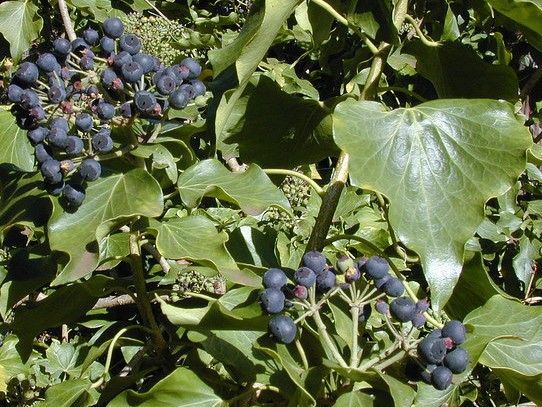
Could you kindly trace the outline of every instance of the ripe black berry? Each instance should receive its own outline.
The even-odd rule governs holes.
[[[268,330],[274,340],[280,343],[288,344],[294,341],[297,331],[296,325],[291,318],[285,315],[277,315],[270,319],[268,326]]]
[[[62,174],[60,169],[60,165],[59,161],[53,159],[43,162],[40,169],[45,182],[45,183],[50,184],[56,184],[62,181]]]
[[[443,362],[447,350],[446,345],[442,339],[437,338],[428,336],[421,341],[418,345],[418,353],[426,362],[434,364]]]
[[[100,40],[100,45],[103,51],[107,52],[105,53],[110,53],[114,51],[115,47],[115,41],[114,39],[107,36],[103,36]]]
[[[191,58],[185,58],[185,59],[181,61],[180,65],[182,66],[186,66],[189,70],[188,79],[195,79],[201,74],[201,70],[202,70],[201,66],[198,62]]]
[[[467,368],[469,361],[469,356],[467,350],[461,346],[457,346],[456,348],[448,352],[445,356],[444,361],[444,365],[448,367],[452,372],[458,374],[463,372]]]
[[[375,304],[375,308],[377,311],[378,312],[385,315],[388,314],[389,310],[389,308],[388,304],[384,301],[380,299],[378,299]]]
[[[65,152],[70,155],[77,155],[81,153],[84,147],[84,144],[82,140],[77,136],[68,136],[68,138],[65,149]]]
[[[447,322],[442,329],[442,336],[451,338],[455,345],[463,344],[466,340],[466,329],[462,322],[457,320],[452,320]]]
[[[398,278],[391,276],[390,277],[385,283],[382,288],[386,294],[392,297],[396,297],[400,296],[404,293],[405,289],[404,290],[403,282]]]
[[[315,272],[311,269],[307,267],[300,267],[294,274],[294,279],[296,283],[306,287],[309,288],[313,286],[315,284],[317,276]]]
[[[88,158],[83,160],[78,169],[79,173],[83,179],[89,181],[93,181],[99,178],[101,173],[101,167],[100,163],[92,158]]]
[[[367,261],[364,266],[365,271],[371,278],[375,279],[379,279],[384,277],[388,273],[389,269],[389,265],[386,259],[379,256],[371,256]]]
[[[155,95],[147,91],[137,91],[134,96],[134,104],[137,109],[138,110],[145,113],[151,113],[157,103]]]
[[[417,328],[420,328],[424,326],[426,322],[426,318],[425,317],[422,313],[418,312],[414,317],[412,320],[412,324]]]
[[[53,52],[56,56],[60,57],[64,57],[68,55],[71,50],[71,44],[69,40],[65,38],[58,38],[54,40],[53,45]]]
[[[327,262],[325,256],[321,252],[317,251],[310,251],[305,253],[303,257],[303,264],[307,267],[311,269],[316,273],[320,272],[326,268],[326,264]]]
[[[65,184],[63,191],[63,196],[65,200],[67,206],[74,208],[80,206],[84,200],[85,196],[85,192],[83,187],[79,185],[75,185]]]
[[[83,31],[83,37],[84,41],[90,45],[94,45],[97,44],[100,39],[100,37],[99,33],[95,30],[91,28],[89,28]]]
[[[285,295],[280,289],[272,288],[268,288],[261,292],[260,297],[260,302],[262,309],[266,312],[270,314],[275,314],[281,312],[284,308]]]
[[[59,65],[56,58],[53,54],[49,53],[42,53],[38,58],[35,64],[39,67],[38,68],[45,72],[51,72],[55,70],[55,68],[59,67]]]
[[[125,51],[122,51],[113,57],[113,66],[118,69],[120,70],[124,64],[126,64],[132,61],[132,57],[129,53]]]
[[[137,62],[131,61],[122,65],[121,69],[121,73],[123,77],[127,82],[132,83],[139,81],[143,75],[143,70]]]
[[[109,129],[101,129],[100,131],[92,136],[91,142],[94,150],[99,153],[105,153],[110,151],[113,147],[113,142],[110,133],[111,133]]]
[[[91,57],[86,55],[80,58],[79,65],[81,68],[81,69],[86,71],[94,69],[94,59]]]
[[[168,99],[169,102],[174,108],[179,109],[183,109],[188,103],[190,99],[189,95],[185,92],[180,90],[179,88],[172,93],[171,94]]]
[[[97,105],[96,109],[96,113],[100,119],[105,120],[109,120],[115,116],[115,106],[109,103],[103,102]]]
[[[22,88],[15,84],[10,84],[8,88],[7,97],[8,95],[8,100],[13,103],[19,103],[21,100],[23,92],[23,88]]]
[[[93,119],[91,115],[85,112],[77,114],[77,115],[75,119],[75,125],[77,129],[83,132],[88,132],[92,129],[93,125]]]
[[[55,118],[51,121],[50,126],[51,129],[55,128],[59,128],[64,130],[66,132],[68,131],[69,125],[69,124],[66,118],[62,117],[59,117]]]
[[[41,142],[45,139],[47,135],[49,130],[41,126],[40,126],[36,128],[28,131],[27,135],[29,140],[34,144],[42,143]]]
[[[390,312],[393,317],[402,322],[406,322],[412,320],[416,314],[415,304],[410,298],[406,297],[398,297],[393,300],[390,304]]]
[[[160,94],[165,95],[169,95],[174,91],[175,91],[177,84],[175,79],[170,75],[161,75],[157,81],[156,84],[157,89]]]
[[[336,275],[329,269],[325,269],[317,273],[316,283],[317,291],[321,293],[326,291],[333,287],[335,284],[336,279]]]
[[[287,277],[283,270],[276,268],[269,268],[264,274],[263,279],[263,283],[264,287],[269,288],[273,288],[280,289],[287,284]]]
[[[36,82],[39,76],[39,72],[38,68],[34,63],[28,62],[23,62],[19,67],[14,76],[14,79],[21,83],[25,85],[31,85]]]
[[[114,17],[110,17],[104,21],[103,26],[104,31],[107,36],[113,38],[117,38],[121,36],[123,34],[124,30],[124,26],[122,22],[119,18]]]
[[[63,149],[67,146],[68,140],[68,136],[66,130],[60,127],[52,127],[49,131],[47,137],[47,141],[54,147]]]
[[[444,390],[449,387],[452,381],[453,375],[451,371],[447,367],[443,366],[437,366],[431,373],[431,382],[436,389],[440,390]]]
[[[133,61],[137,62],[141,67],[142,68],[144,73],[148,73],[154,70],[155,64],[155,59],[151,55],[143,53],[139,53],[135,55],[133,55]]]
[[[120,37],[119,45],[122,50],[127,52],[132,55],[137,54],[141,49],[142,45],[140,39],[136,35],[132,34],[125,34]]]
[[[53,103],[59,103],[66,99],[66,91],[64,87],[60,85],[54,85],[49,88],[48,93],[48,97],[50,102]]]
[[[114,80],[118,78],[118,77],[116,73],[113,69],[105,69],[101,75],[102,83],[108,87],[112,86]]]
[[[194,97],[201,96],[199,95],[204,95],[206,91],[206,87],[204,83],[202,81],[195,79],[190,82],[190,83],[194,89]]]
[[[43,144],[37,144],[35,147],[35,156],[38,163],[41,164],[49,160],[52,160],[51,152],[50,149]]]

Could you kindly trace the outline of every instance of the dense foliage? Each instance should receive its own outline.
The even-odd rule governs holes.
[[[71,0],[54,2],[8,0],[0,4],[1,103],[0,114],[0,406],[77,406],[290,405],[501,406],[530,401],[542,405],[541,260],[542,184],[539,113],[542,97],[542,7],[535,0],[433,1],[383,0],[373,1],[341,0],[169,1]]]

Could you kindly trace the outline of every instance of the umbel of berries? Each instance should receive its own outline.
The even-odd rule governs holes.
[[[19,127],[27,131],[27,137],[34,147],[38,168],[44,179],[44,189],[59,199],[66,209],[75,210],[85,200],[87,184],[95,181],[104,173],[101,168],[105,155],[123,147],[115,143],[113,130],[120,118],[129,119],[139,116],[144,119],[160,119],[167,115],[167,109],[183,109],[195,98],[206,93],[205,84],[196,78],[201,74],[201,65],[190,57],[171,67],[164,67],[157,58],[141,52],[142,46],[141,40],[133,33],[126,33],[122,21],[114,16],[105,20],[101,30],[86,28],[80,37],[71,42],[65,38],[58,38],[53,41],[51,48],[41,53],[33,61],[24,61],[16,68],[7,91],[7,97],[13,105],[11,110]],[[164,77],[157,86],[156,80]]]

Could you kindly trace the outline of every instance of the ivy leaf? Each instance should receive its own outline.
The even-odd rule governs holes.
[[[484,306],[472,312],[465,318],[464,323],[472,326],[474,334],[479,337],[486,337],[492,340],[487,346],[479,361],[493,370],[506,382],[517,388],[536,404],[542,404],[542,353],[539,348],[542,341],[542,311],[537,307],[529,307],[514,301],[508,300],[496,294]]]
[[[416,40],[404,47],[403,53],[410,54],[416,57],[416,69],[421,75],[430,80],[440,98],[479,98],[502,99],[507,100],[513,103],[518,100],[518,79],[513,69],[509,66],[487,63],[482,60],[470,46],[456,42],[446,42],[438,47],[429,47]],[[483,82],[479,78],[484,78]]]
[[[384,193],[390,199],[389,219],[401,240],[420,255],[425,275],[431,289],[433,306],[439,309],[448,301],[461,272],[465,244],[483,220],[483,205],[489,198],[503,194],[514,184],[526,165],[526,150],[532,143],[530,133],[516,118],[512,105],[502,101],[482,100],[435,100],[415,107],[386,111],[384,107],[376,102],[356,101],[350,99],[339,104],[334,113],[334,134],[337,144],[350,154],[352,164],[350,169],[352,183],[360,187]]]
[[[227,126],[223,140],[225,144],[238,146],[240,157],[247,162],[255,162],[264,167],[292,168],[299,165],[317,162],[339,151],[332,138],[332,124],[330,112],[323,104],[313,99],[307,99],[284,92],[275,81],[264,75],[259,75],[250,80],[245,92],[235,105],[234,111],[238,120],[235,124],[232,116],[231,123]]]
[[[231,281],[247,285],[256,286],[260,284],[260,279],[249,271],[240,271],[237,265],[225,247],[225,243],[228,239],[228,235],[224,232],[217,232],[212,221],[203,216],[189,216],[182,218],[176,218],[161,224],[158,230],[156,245],[160,253],[167,258],[174,259],[185,259],[203,264],[218,270],[225,277]]]
[[[23,53],[29,49],[33,41],[37,39],[43,26],[43,21],[38,12],[38,8],[34,2],[24,1],[5,1],[0,4],[0,21],[3,21],[0,25],[0,31],[4,37],[10,44],[10,53],[15,64],[19,61]]]
[[[142,407],[168,407],[191,406],[204,406],[215,407],[228,405],[215,393],[215,391],[202,380],[190,369],[183,367],[179,367],[151,388],[148,392],[142,393],[137,393],[132,390],[124,391],[107,404],[111,407],[121,407],[135,405]]]
[[[178,185],[181,198],[187,206],[193,208],[197,206],[201,198],[205,196],[212,196],[236,204],[246,213],[252,215],[259,215],[271,206],[277,206],[287,211],[291,211],[290,204],[284,195],[272,182],[269,178],[258,166],[253,164],[246,171],[237,173],[227,170],[218,160],[210,159],[200,162],[189,168],[179,176]]]
[[[53,199],[54,209],[48,227],[49,240],[51,249],[68,253],[70,259],[63,270],[51,284],[56,285],[64,284],[79,279],[95,269],[99,260],[99,251],[98,242],[122,223],[139,215],[151,217],[159,216],[162,212],[163,206],[163,200],[162,191],[158,183],[152,176],[142,169],[134,169],[124,174],[118,174],[99,179],[90,184],[86,191],[86,198],[82,205],[73,213],[65,212],[57,199]]]
[[[34,170],[34,149],[30,143],[26,135],[26,131],[19,128],[16,123],[14,116],[9,111],[0,110],[0,162],[12,164],[22,170],[29,172]],[[0,12],[2,6],[8,3],[0,4]],[[0,14],[0,19],[2,18]]]

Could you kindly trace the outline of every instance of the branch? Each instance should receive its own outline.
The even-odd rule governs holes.
[[[58,5],[60,13],[62,18],[66,33],[70,41],[74,41],[76,38],[76,34],[73,27],[69,14],[69,11],[67,7],[65,0],[58,0]]]

